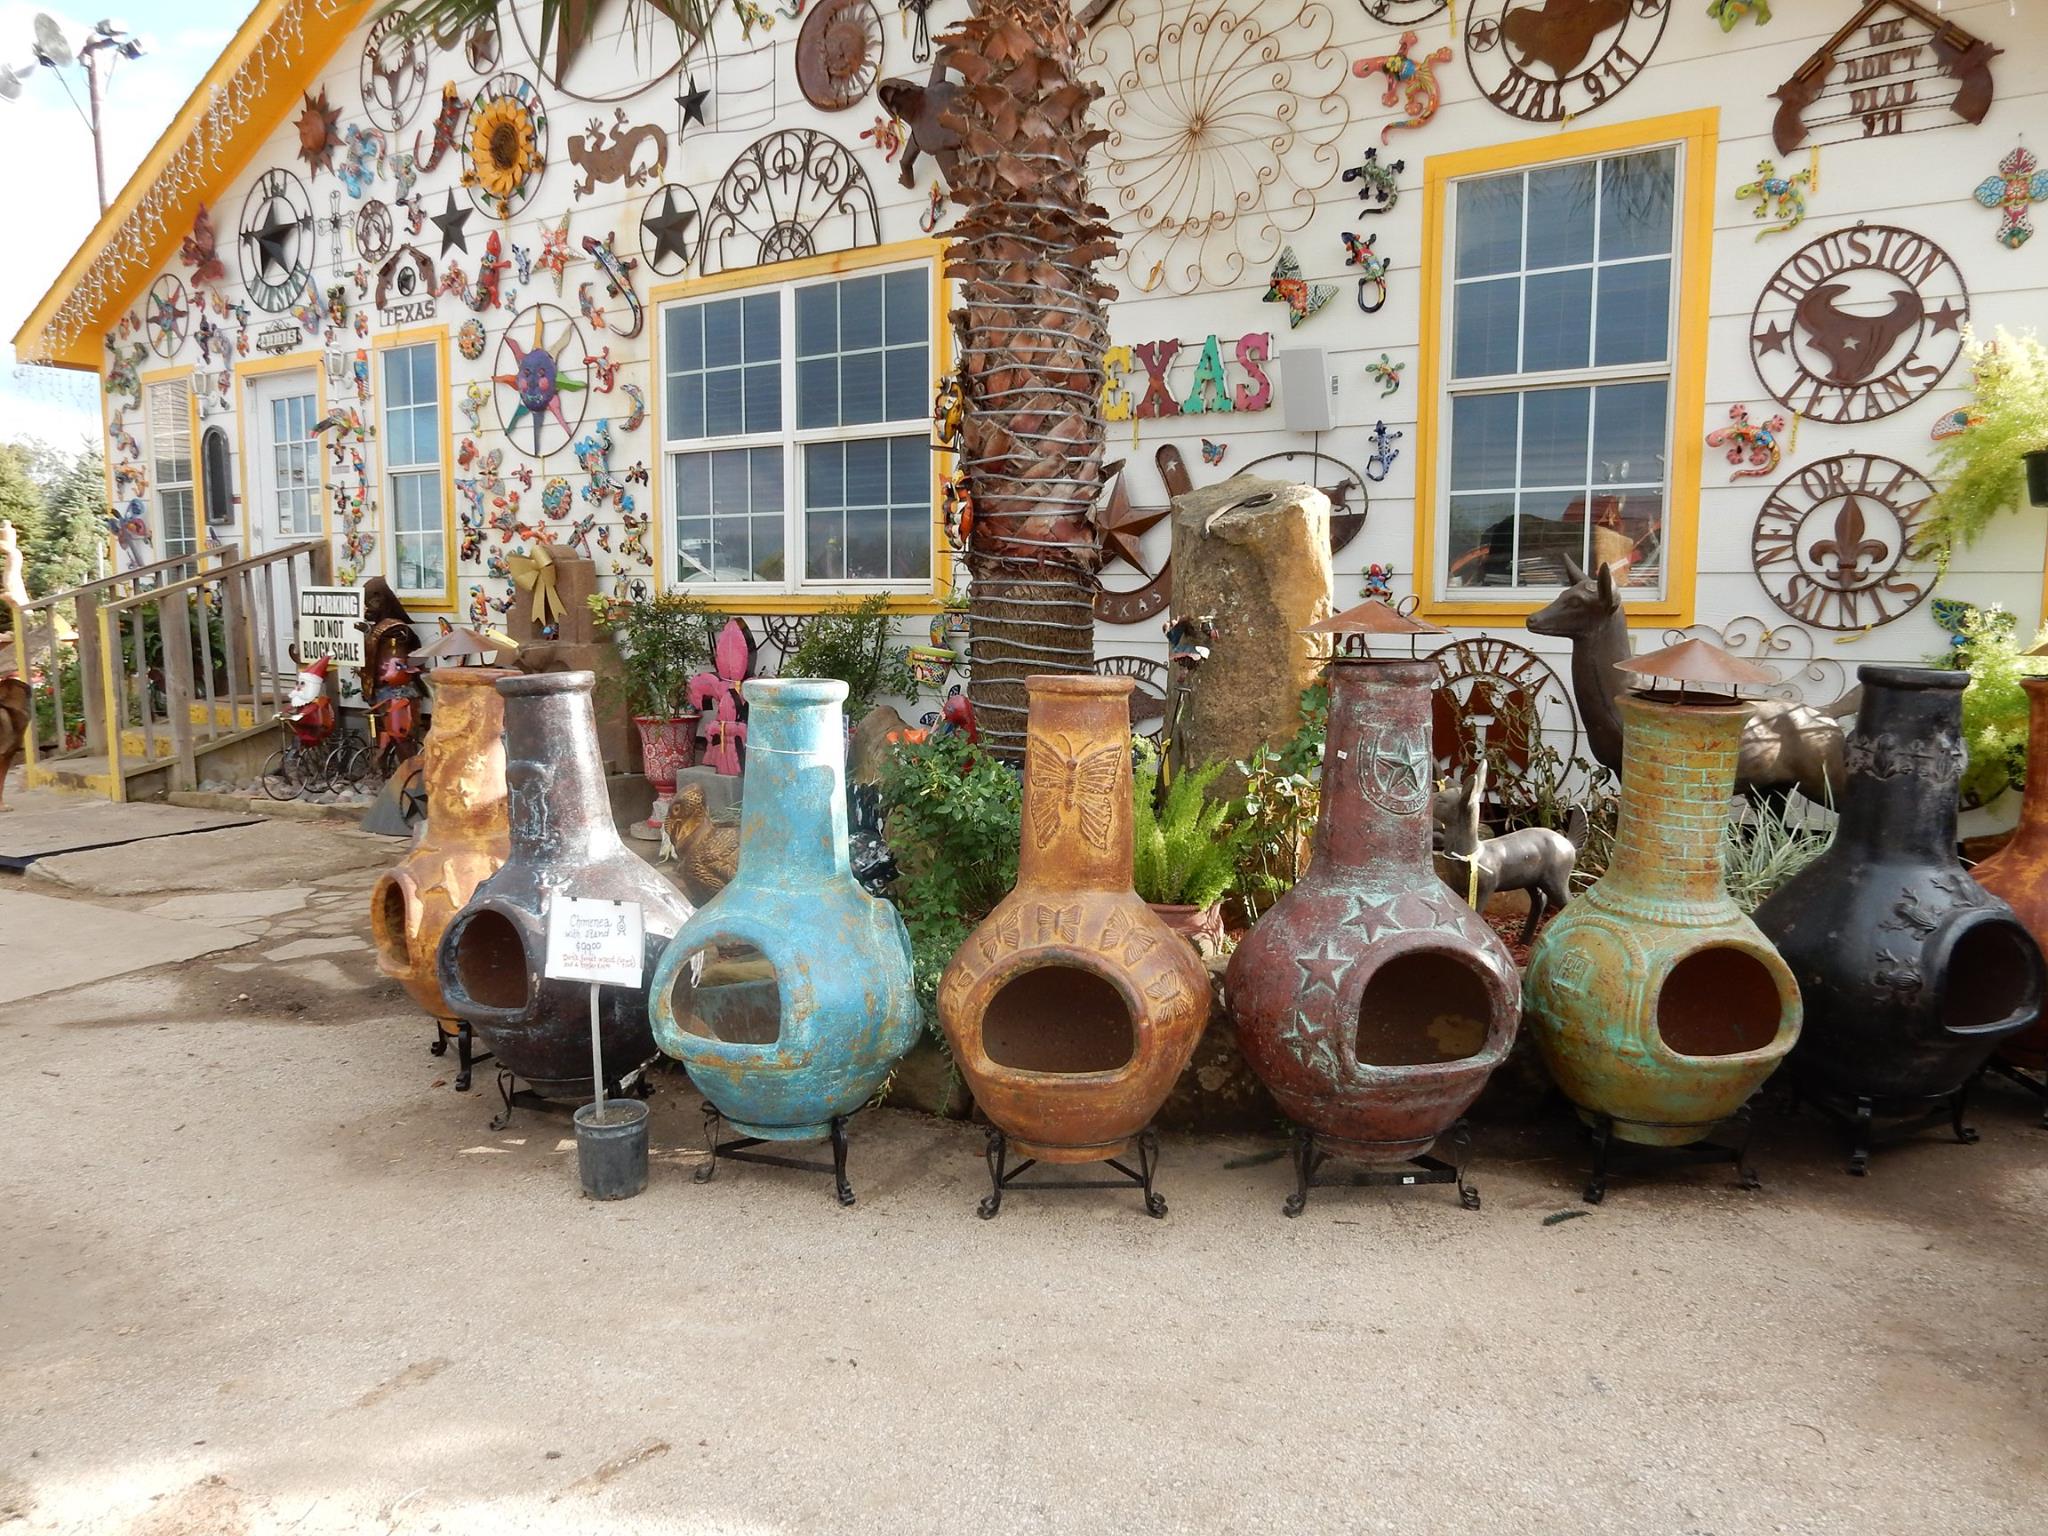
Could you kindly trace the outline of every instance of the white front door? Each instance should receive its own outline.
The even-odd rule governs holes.
[[[249,555],[259,554],[323,536],[323,445],[313,431],[319,419],[318,382],[312,369],[256,376],[251,382],[246,399],[251,418],[247,442],[251,462],[247,467]],[[288,678],[294,668],[287,648],[296,629],[288,567],[282,562],[268,570],[268,603],[259,597],[258,627],[272,636],[266,663]]]

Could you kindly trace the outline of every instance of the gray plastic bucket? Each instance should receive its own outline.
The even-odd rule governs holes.
[[[594,1103],[578,1106],[574,1116],[582,1191],[587,1197],[599,1200],[627,1199],[644,1191],[648,1180],[649,1112],[647,1104],[637,1099],[608,1099],[601,1115]]]

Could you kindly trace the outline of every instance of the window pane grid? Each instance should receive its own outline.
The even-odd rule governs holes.
[[[1452,355],[1447,384],[1451,430],[1445,434],[1448,587],[1501,593],[1562,584],[1562,555],[1587,568],[1604,559],[1623,565],[1633,586],[1660,587],[1669,426],[1673,254],[1676,242],[1676,149],[1665,148],[1468,179],[1454,184],[1451,251]]]
[[[155,491],[160,558],[169,558],[194,552],[198,549],[191,445],[189,387],[183,380],[175,380],[149,386],[149,438],[152,479]]]

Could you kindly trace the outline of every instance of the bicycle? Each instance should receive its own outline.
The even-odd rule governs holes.
[[[266,795],[273,800],[286,801],[343,787],[362,788],[375,769],[368,742],[351,731],[334,729],[332,702],[322,699],[296,713],[277,716],[284,744],[266,762],[258,779]],[[326,730],[318,729],[324,717]]]

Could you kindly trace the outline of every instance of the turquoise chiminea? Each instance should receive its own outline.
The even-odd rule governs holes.
[[[662,955],[649,992],[654,1033],[661,1050],[680,1061],[705,1099],[711,1161],[695,1177],[713,1178],[719,1157],[823,1171],[823,1165],[745,1149],[767,1142],[830,1140],[839,1203],[854,1203],[846,1173],[845,1120],[871,1098],[919,1030],[908,935],[893,906],[864,892],[850,873],[841,703],[848,692],[843,681],[749,680],[743,690],[750,707],[738,868],[734,879],[679,930]],[[736,1141],[718,1141],[721,1119],[743,1134]]]

